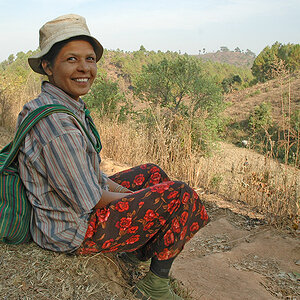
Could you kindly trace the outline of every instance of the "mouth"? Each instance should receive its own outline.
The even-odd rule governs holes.
[[[75,82],[82,83],[87,83],[89,80],[89,78],[75,78],[73,79]]]

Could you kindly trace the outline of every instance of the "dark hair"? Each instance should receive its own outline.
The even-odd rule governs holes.
[[[95,50],[96,48],[95,44],[93,40],[87,36],[75,36],[63,41],[55,43],[48,52],[43,57],[42,55],[41,62],[45,59],[48,63],[49,61],[50,66],[53,66],[55,60],[60,51],[65,45],[71,41],[78,40],[83,40],[89,42]],[[43,70],[42,66],[41,67]]]

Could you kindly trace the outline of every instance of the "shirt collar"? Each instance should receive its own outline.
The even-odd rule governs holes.
[[[85,107],[85,104],[81,98],[77,101],[72,98],[61,89],[59,88],[47,81],[43,81],[42,84],[41,91],[49,94],[53,97],[59,102],[74,111],[84,111]]]

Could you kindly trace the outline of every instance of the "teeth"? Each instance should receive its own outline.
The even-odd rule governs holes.
[[[88,80],[88,78],[80,78],[78,79],[74,79],[75,81],[80,82],[87,82]]]

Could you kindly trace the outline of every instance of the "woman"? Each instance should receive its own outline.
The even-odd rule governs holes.
[[[174,259],[182,250],[186,242],[202,227],[208,223],[208,216],[195,191],[182,182],[170,180],[163,170],[152,164],[146,164],[115,174],[109,178],[99,170],[100,156],[78,123],[72,116],[62,113],[55,113],[41,120],[27,135],[18,157],[20,175],[27,191],[28,198],[32,205],[31,232],[34,241],[43,248],[60,252],[75,252],[80,255],[98,252],[122,252],[121,258],[136,263],[151,259],[150,271],[135,286],[136,295],[140,298],[161,299],[182,299],[169,288],[169,272]],[[18,126],[28,113],[40,106],[48,104],[62,104],[72,110],[82,122],[97,144],[97,134],[88,111],[80,97],[88,92],[97,74],[96,62],[101,58],[103,51],[101,44],[91,36],[83,17],[76,15],[66,15],[46,23],[40,30],[40,52],[29,58],[29,64],[33,71],[47,76],[49,81],[43,82],[41,94],[36,98],[25,105],[18,119]]]

